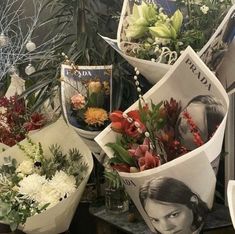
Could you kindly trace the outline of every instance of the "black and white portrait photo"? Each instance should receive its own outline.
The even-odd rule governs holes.
[[[146,181],[140,188],[139,193],[139,197],[142,205],[157,233],[164,234],[194,234],[199,233],[203,225],[206,216],[209,211],[206,203],[183,182],[174,178],[168,177],[159,177]]]

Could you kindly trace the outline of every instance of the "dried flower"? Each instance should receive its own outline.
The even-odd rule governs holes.
[[[24,139],[28,132],[32,130],[39,129],[46,124],[46,120],[45,116],[37,112],[30,113],[27,109],[25,104],[24,99],[21,99],[16,95],[9,98],[5,97],[0,98],[0,106],[1,110],[0,115],[0,142],[5,144],[9,146],[13,146],[18,142]]]
[[[194,139],[193,140],[196,145],[199,146],[203,145],[204,143],[201,137],[200,132],[198,128],[194,122],[192,118],[188,112],[186,111],[184,111],[183,114],[183,116],[186,120],[188,124],[190,131],[193,135]]]
[[[107,111],[101,108],[95,108],[89,107],[84,114],[84,118],[85,122],[89,125],[96,125],[100,126],[104,125],[105,121],[109,120],[108,119],[108,116]]]

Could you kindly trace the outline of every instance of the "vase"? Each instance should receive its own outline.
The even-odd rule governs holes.
[[[128,197],[124,189],[125,188],[115,188],[109,187],[105,189],[105,204],[106,210],[108,213],[117,214],[123,213],[129,210],[129,202]]]

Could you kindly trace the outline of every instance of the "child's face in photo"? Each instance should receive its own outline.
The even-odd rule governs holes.
[[[186,109],[193,121],[196,125],[199,131],[201,137],[203,141],[207,141],[208,135],[207,123],[205,106],[200,103],[191,103]],[[180,139],[183,145],[187,148],[191,150],[192,150],[198,147],[197,146],[194,141],[194,137],[190,130],[189,124],[188,124],[186,119],[181,114],[180,117],[180,122],[178,128],[179,133],[180,135]]]
[[[145,206],[145,210],[149,217],[155,229],[162,234],[192,234],[193,213],[191,209],[184,205],[175,203],[170,203],[162,202],[147,198]]]

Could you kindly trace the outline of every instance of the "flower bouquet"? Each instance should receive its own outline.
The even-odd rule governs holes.
[[[140,73],[146,77],[150,82],[155,83],[159,80],[176,60],[184,49],[189,45],[196,51],[199,51],[206,43],[212,35],[222,20],[228,8],[232,5],[231,0],[221,1],[202,1],[190,0],[184,1],[180,0],[174,1],[169,0],[151,1],[139,0],[141,1],[124,0],[117,35],[117,42],[118,52],[131,64],[139,69]],[[150,67],[154,72],[150,72],[146,69]]]
[[[197,219],[201,220],[192,230],[192,234],[202,226],[206,211],[212,206],[216,178],[212,168],[216,171],[218,167],[219,157],[221,150],[228,109],[228,97],[222,86],[213,74],[189,46],[165,76],[144,95],[140,97],[140,101],[135,103],[123,113],[116,111],[110,115],[112,123],[98,135],[95,139],[109,157],[111,165],[118,170],[127,191],[151,230],[166,233],[158,228],[158,221],[162,216],[157,211],[159,207],[154,210],[149,209],[152,205],[147,202],[147,198],[159,200],[163,203],[179,203],[191,208],[193,204],[205,204],[197,208],[202,211]],[[158,196],[150,195],[151,191],[150,184],[164,190],[159,190]]]
[[[0,197],[1,215],[0,220],[4,223],[9,224],[12,230],[19,229],[27,233],[56,233],[62,233],[68,229],[92,169],[93,163],[91,153],[88,148],[71,128],[66,125],[62,118],[57,121],[32,135],[18,144],[1,153],[0,162],[0,177],[1,183],[0,188],[1,192]],[[64,137],[65,136],[69,139],[65,144]]]
[[[108,114],[111,109],[111,104],[112,90],[111,88],[112,66],[84,66],[64,65],[63,63],[61,70],[62,74],[61,75],[62,82],[61,83],[61,95],[63,111],[66,120],[84,140],[90,148],[92,152],[100,152],[100,149],[93,139],[103,129],[108,125]]]

